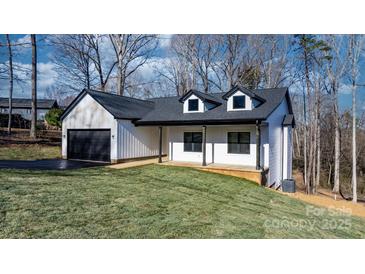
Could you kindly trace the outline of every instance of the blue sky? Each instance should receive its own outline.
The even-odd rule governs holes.
[[[49,91],[53,88],[57,81],[57,73],[55,70],[55,65],[52,61],[53,50],[52,47],[47,45],[44,40],[48,37],[42,35],[37,35],[38,45],[38,94],[39,98],[50,97]],[[17,47],[15,50],[14,62],[23,67],[30,69],[31,59],[31,50],[30,45],[26,47]],[[344,86],[341,90],[339,102],[342,110],[351,108],[351,91],[348,86]],[[167,48],[169,44],[171,35],[161,35],[160,43],[156,53],[159,58],[167,58]],[[30,82],[15,86],[14,95],[16,97],[30,98]],[[365,109],[365,87],[358,87],[358,110],[362,113]],[[16,41],[18,43],[29,42],[29,35],[11,35],[12,42]],[[8,93],[7,85],[6,81],[0,81],[0,97],[7,97]],[[361,62],[359,83],[365,83],[365,74],[360,73],[365,70],[365,62]],[[5,47],[0,49],[0,62],[7,58],[6,54],[4,54]],[[151,67],[146,67],[144,73],[152,75],[151,71]],[[4,43],[5,36],[0,34],[0,43]],[[30,79],[30,75],[23,74],[23,77]]]

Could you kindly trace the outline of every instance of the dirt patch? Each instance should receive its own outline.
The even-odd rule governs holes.
[[[351,201],[344,200],[340,195],[336,195],[329,190],[321,188],[317,189],[317,194],[313,195],[307,195],[305,192],[305,188],[303,182],[302,176],[299,172],[294,172],[293,176],[296,181],[297,189],[297,193],[282,193],[284,194],[311,204],[337,210],[349,212],[353,215],[365,218],[365,203],[360,202],[354,203]]]
[[[12,129],[11,135],[8,135],[6,128],[0,128],[0,145],[6,145],[4,146],[17,144],[19,145],[24,144],[28,145],[35,144],[42,144],[58,146],[61,144],[61,135],[62,135],[61,131],[55,130],[37,130],[37,138],[35,139],[30,138],[30,129]]]

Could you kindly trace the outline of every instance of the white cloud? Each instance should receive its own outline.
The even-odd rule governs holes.
[[[15,41],[15,44],[22,44],[22,46],[26,47],[30,47],[31,45],[31,38],[30,34],[28,34],[20,38]]]
[[[351,84],[341,84],[339,89],[339,93],[342,94],[343,94],[347,95],[352,93],[351,86]]]
[[[55,69],[55,64],[51,62],[45,63],[39,62],[41,63],[37,63],[37,69],[38,73],[37,82],[37,87],[38,97],[41,98],[47,97],[47,90],[52,88],[56,83],[58,75]],[[23,80],[20,82],[15,81],[14,90],[14,97],[19,97],[30,98],[31,94],[31,64],[29,64],[14,62],[15,72],[16,77]],[[2,80],[0,83],[0,90],[1,96],[7,96],[8,88],[8,80]]]
[[[166,48],[170,46],[172,36],[174,35],[170,34],[162,34],[160,35],[159,36],[159,44],[161,48]]]
[[[58,75],[58,74],[55,69],[55,64],[51,62],[47,62],[49,63],[38,63],[38,67],[37,68],[39,74],[38,82],[38,86],[40,89],[44,89],[52,87],[56,82]]]

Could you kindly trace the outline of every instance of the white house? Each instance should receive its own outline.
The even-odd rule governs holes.
[[[292,129],[295,123],[288,88],[250,90],[236,85],[229,92],[206,94],[192,89],[182,97],[167,97],[144,100],[110,94],[92,90],[83,90],[65,111],[62,117],[62,157],[70,159],[105,161],[114,163],[138,158],[157,157],[161,160],[162,155],[167,155],[170,161],[194,162],[202,165],[219,164],[231,165],[268,171],[267,185],[280,185],[282,180],[292,178]]]
[[[13,98],[12,101],[12,114],[20,114],[24,119],[31,120],[31,108],[32,110],[31,104],[32,100],[31,99],[21,98]],[[56,100],[50,99],[37,99],[37,120],[44,120],[46,114],[50,109],[54,108],[58,108],[58,105]],[[0,113],[9,113],[9,98],[2,98],[4,97],[0,98]]]

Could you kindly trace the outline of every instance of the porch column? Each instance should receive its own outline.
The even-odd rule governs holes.
[[[203,152],[202,166],[206,166],[206,126],[202,126],[202,154]]]
[[[260,124],[258,120],[256,120],[256,170],[260,170],[260,155],[261,139],[261,135]]]
[[[159,126],[159,156],[158,163],[162,163],[162,126]]]

